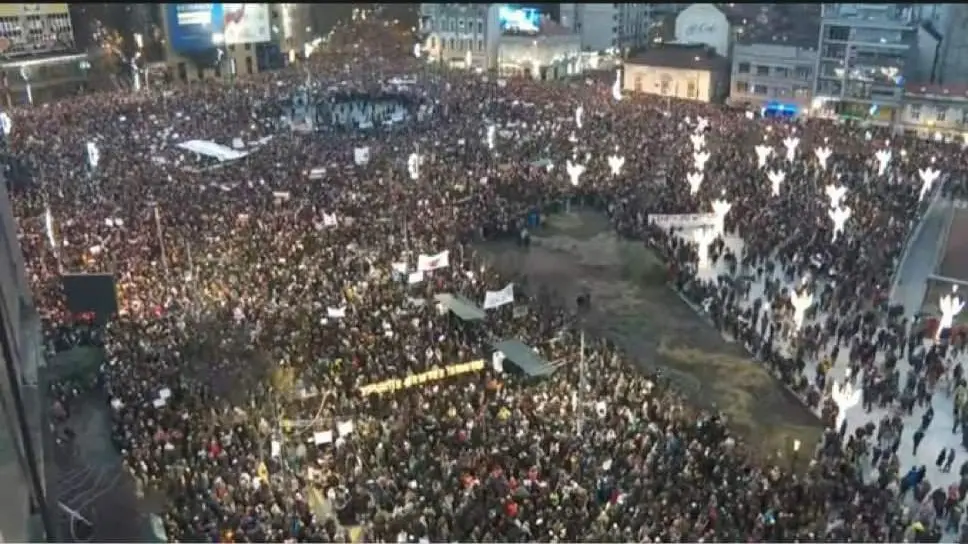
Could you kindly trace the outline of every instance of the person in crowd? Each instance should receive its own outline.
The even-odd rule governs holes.
[[[930,425],[937,384],[953,349],[887,306],[891,275],[925,206],[919,200],[918,169],[930,163],[946,173],[945,193],[962,191],[965,156],[952,146],[814,120],[792,123],[754,118],[713,105],[641,96],[612,97],[608,78],[546,82],[451,71],[413,57],[411,43],[372,20],[340,30],[325,50],[288,70],[130,94],[96,94],[39,108],[14,109],[6,147],[31,177],[15,181],[12,195],[27,271],[54,352],[86,342],[104,346],[108,358],[96,383],[111,394],[115,442],[134,478],[167,498],[163,517],[169,539],[180,541],[638,541],[934,541],[961,528],[968,469],[963,464],[952,496],[922,464],[949,471],[957,454],[926,446],[935,462],[911,464],[904,442],[948,426]],[[602,209],[619,235],[643,242],[668,262],[670,284],[755,355],[824,419],[829,431],[807,469],[798,472],[758,453],[717,413],[696,408],[661,376],[644,373],[606,339],[588,342],[586,388],[578,394],[579,337],[574,310],[536,292],[489,312],[481,323],[462,323],[434,303],[434,294],[452,292],[474,301],[512,281],[474,252],[474,242],[508,237],[526,248],[544,216],[575,205]],[[697,249],[675,230],[657,227],[650,215],[705,212],[721,196],[733,203],[724,227],[744,244],[719,236],[709,252],[722,273],[711,278],[699,272]],[[117,280],[118,312],[104,329],[68,312],[58,273],[110,271]],[[552,376],[536,381],[514,374],[489,345],[500,338],[520,338],[547,360],[564,362]],[[774,196],[751,148],[762,141],[780,149],[786,137],[800,138],[798,160],[775,153],[767,167],[787,172],[783,188]],[[243,143],[245,157],[209,164],[174,145],[189,138]],[[689,136],[702,117],[710,156],[703,183],[693,194],[684,180],[694,167]],[[860,389],[871,423],[837,420],[841,409],[831,397],[846,381]],[[852,214],[844,232],[834,237],[823,187],[844,185]],[[329,104],[311,132],[296,130],[298,96]],[[801,328],[793,326],[791,296],[795,288],[811,290],[817,302]],[[892,165],[879,177],[872,153],[885,146],[896,151]],[[70,412],[71,387],[52,386],[61,418]],[[447,251],[448,264],[416,270],[417,258]],[[939,510],[909,502],[940,490]],[[577,184],[569,182],[565,166],[578,161],[586,167]],[[86,171],[85,141],[97,144],[100,159]],[[834,151],[826,167],[809,157],[819,145]],[[952,387],[963,415],[966,383],[960,375]],[[620,153],[626,161],[620,172],[611,173],[607,158]],[[909,364],[904,349],[924,350],[923,363]],[[905,427],[901,414],[926,418],[920,428]],[[586,112],[580,128],[569,117],[578,105]]]

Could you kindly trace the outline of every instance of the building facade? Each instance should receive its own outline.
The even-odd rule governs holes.
[[[302,45],[298,43],[304,21],[297,20],[291,11],[292,4],[169,4],[161,4],[166,51],[165,58],[173,79],[183,82],[234,77],[238,75],[251,75],[266,69],[278,68],[284,65],[287,53],[301,54]],[[235,20],[231,27],[219,28],[216,21]],[[237,10],[228,14],[227,9]]]
[[[677,15],[675,23],[675,38],[677,42],[684,44],[702,44],[712,48],[719,56],[728,57],[731,52],[731,26],[725,14],[712,4],[692,4]]]
[[[625,65],[623,87],[626,91],[650,94],[673,98],[706,102],[720,102],[727,94],[730,65],[728,60],[716,54],[712,49],[702,45],[665,45],[644,51],[627,59]]]
[[[87,55],[78,55],[75,47],[68,3],[52,3],[48,4],[0,4],[0,55],[4,59],[0,64],[0,95],[7,106],[44,102],[71,95],[86,84],[91,64]]]
[[[440,63],[459,67],[489,69],[496,68],[501,31],[498,19],[498,4],[445,4],[425,3],[420,5],[420,31],[424,38],[423,48],[429,57]]]
[[[798,115],[807,111],[811,104],[812,88],[818,51],[814,48],[791,45],[767,44],[736,44],[733,49],[730,84],[730,103],[736,105],[749,105],[757,109],[777,110],[773,113]]]
[[[898,124],[905,132],[924,138],[961,141],[968,133],[968,85],[960,84],[956,85],[908,83],[905,89],[905,101]]]
[[[933,23],[936,29],[939,29],[941,36],[941,43],[937,74],[938,83],[949,84],[968,84],[968,35],[965,31],[968,26],[968,5],[955,3],[939,5],[939,10],[943,14],[940,21]]]
[[[838,115],[865,119],[873,122],[890,123],[897,119],[902,101],[904,79],[916,53],[916,29],[912,7],[902,4],[823,4],[818,47],[819,51],[814,88],[815,112],[820,115]]]
[[[669,15],[679,13],[686,5],[671,3],[621,4],[577,3],[561,3],[560,8],[561,25],[574,31],[581,37],[583,51],[631,50],[648,46],[649,30],[656,22]]]
[[[499,47],[498,58],[498,71],[503,76],[524,76],[539,80],[553,80],[578,75],[584,70],[581,52],[581,39],[578,34],[563,29],[559,32],[544,32],[536,36],[502,36]]]

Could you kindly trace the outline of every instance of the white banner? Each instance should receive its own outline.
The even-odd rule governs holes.
[[[445,268],[449,266],[449,251],[444,251],[434,255],[419,255],[418,258],[417,270],[421,272],[430,271],[442,268]]]
[[[354,148],[354,161],[356,165],[363,165],[368,163],[370,159],[370,151],[369,147],[364,147],[360,148]]]
[[[671,227],[680,228],[695,228],[714,227],[716,224],[716,214],[712,213],[702,213],[698,214],[649,214],[648,220],[661,228],[666,229]]]
[[[335,307],[327,307],[327,317],[332,318],[341,318],[345,317],[345,307],[333,308]]]
[[[499,307],[514,302],[514,294],[513,283],[510,283],[499,291],[486,291],[483,306],[485,310]]]

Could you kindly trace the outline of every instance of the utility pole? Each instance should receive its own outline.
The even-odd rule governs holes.
[[[576,299],[576,323],[579,328],[580,342],[579,367],[579,378],[578,391],[576,397],[576,435],[581,436],[583,431],[585,414],[585,404],[584,399],[587,386],[587,379],[585,349],[585,340],[584,319],[590,307],[590,295],[586,293],[578,296]]]
[[[170,271],[162,232],[162,228],[158,203],[154,202],[152,205],[154,218],[156,229],[156,235],[160,250],[160,255],[163,268],[166,278],[170,278]]]

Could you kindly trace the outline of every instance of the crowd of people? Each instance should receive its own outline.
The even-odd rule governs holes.
[[[932,405],[933,370],[947,360],[944,345],[920,350],[917,328],[884,310],[892,273],[921,210],[917,172],[930,162],[956,179],[967,165],[952,146],[820,121],[785,122],[756,119],[712,105],[632,95],[616,101],[607,81],[538,82],[427,67],[406,41],[363,23],[345,31],[357,39],[319,53],[298,67],[240,79],[131,94],[94,95],[10,113],[14,125],[5,145],[32,172],[32,184],[12,194],[23,250],[38,306],[49,324],[70,328],[58,271],[112,271],[117,281],[120,312],[99,336],[108,354],[101,381],[112,397],[116,442],[132,475],[167,498],[162,516],[169,540],[266,541],[934,541],[960,534],[968,464],[953,489],[929,480],[924,467],[902,466],[901,435],[914,436],[892,412],[882,424],[838,420],[830,385],[814,375],[816,360],[829,359],[823,374],[845,364],[872,404],[891,405],[918,394],[917,419]],[[477,322],[463,322],[434,303],[434,294],[457,293],[475,302],[513,280],[492,269],[473,248],[476,241],[520,235],[528,220],[566,201],[600,206],[621,235],[641,240],[668,261],[673,285],[709,312],[716,325],[738,337],[821,414],[828,431],[808,469],[796,470],[762,456],[720,414],[696,408],[658,376],[645,374],[605,339],[584,346],[590,371],[580,395],[575,307],[519,298]],[[413,94],[412,104],[433,103],[432,115],[407,115],[406,121],[332,134],[295,131],[262,113],[304,87],[378,89],[393,78],[409,82],[394,91]],[[725,228],[746,242],[738,255],[722,239],[713,246],[713,258],[733,262],[735,278],[700,279],[695,246],[650,221],[650,215],[706,212],[716,197],[732,202]],[[494,355],[493,340],[516,337],[560,366],[546,379],[527,379]],[[187,139],[231,141],[261,142],[244,158],[201,169],[173,145]],[[789,285],[805,276],[818,297],[813,319],[798,333],[789,326]],[[830,183],[844,184],[853,216],[834,241],[823,190]],[[710,158],[696,193],[684,182],[693,165],[691,138],[701,117]],[[767,167],[788,173],[779,195],[774,196],[751,148],[762,142],[777,148]],[[885,176],[874,175],[873,152],[888,147],[896,157]],[[788,162],[780,150],[786,137],[800,138],[799,157]],[[811,151],[822,144],[834,150],[828,168],[820,168]],[[446,253],[449,263],[436,262],[416,276],[418,257]],[[97,141],[101,159],[88,172],[84,142]],[[568,163],[586,167],[575,184],[565,172]],[[615,154],[626,160],[617,174],[607,162]],[[749,287],[767,277],[771,285],[761,294]],[[367,161],[353,160],[359,148],[368,148]],[[572,114],[583,108],[581,127]]]

